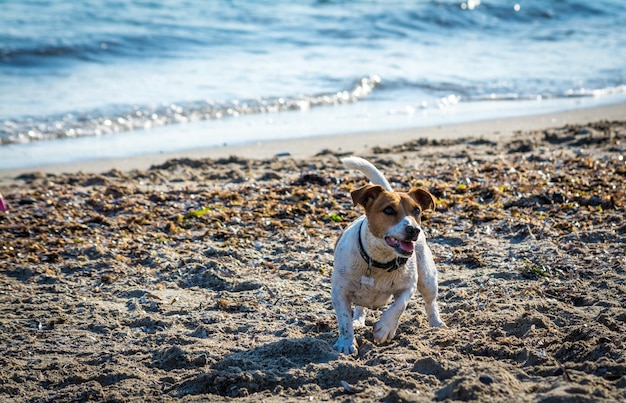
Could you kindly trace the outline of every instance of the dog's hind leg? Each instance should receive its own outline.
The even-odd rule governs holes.
[[[364,326],[367,314],[366,309],[363,307],[358,305],[354,307],[353,314],[353,327],[355,328]]]
[[[440,317],[438,306],[436,299],[437,297],[437,293],[436,288],[433,292],[432,288],[424,287],[420,287],[418,284],[418,290],[422,296],[424,300],[425,304],[425,308],[429,323],[430,327],[446,327]]]
[[[440,317],[437,301],[438,292],[437,273],[431,250],[425,243],[416,245],[418,277],[417,288],[424,300],[425,304],[425,308],[430,327],[446,327]]]

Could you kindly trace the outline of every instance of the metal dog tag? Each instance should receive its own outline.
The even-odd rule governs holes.
[[[373,277],[363,276],[361,278],[361,284],[363,285],[374,286],[375,282],[375,280]]]

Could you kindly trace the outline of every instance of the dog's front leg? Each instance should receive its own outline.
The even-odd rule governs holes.
[[[381,318],[374,326],[374,340],[378,343],[384,343],[391,340],[395,335],[397,330],[400,317],[405,310],[414,292],[414,287],[412,287],[395,296],[394,297],[394,301],[390,307],[384,312]]]
[[[357,343],[354,335],[354,331],[352,317],[351,303],[349,298],[339,290],[333,289],[331,296],[337,319],[339,331],[339,337],[337,341],[334,345],[334,348],[341,353],[352,354],[357,353]]]

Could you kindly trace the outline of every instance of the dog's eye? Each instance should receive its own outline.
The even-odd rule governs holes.
[[[396,213],[394,208],[390,206],[387,206],[383,211],[384,214],[391,216],[395,215]]]
[[[421,212],[420,208],[416,207],[415,207],[412,212],[415,217],[416,217],[420,216]]]

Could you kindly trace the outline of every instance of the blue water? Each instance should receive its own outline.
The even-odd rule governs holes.
[[[419,126],[557,110],[626,100],[626,4],[623,0],[483,1],[410,0],[402,1],[203,1],[199,0],[141,1],[69,1],[0,0],[0,169],[170,151],[243,142]]]

